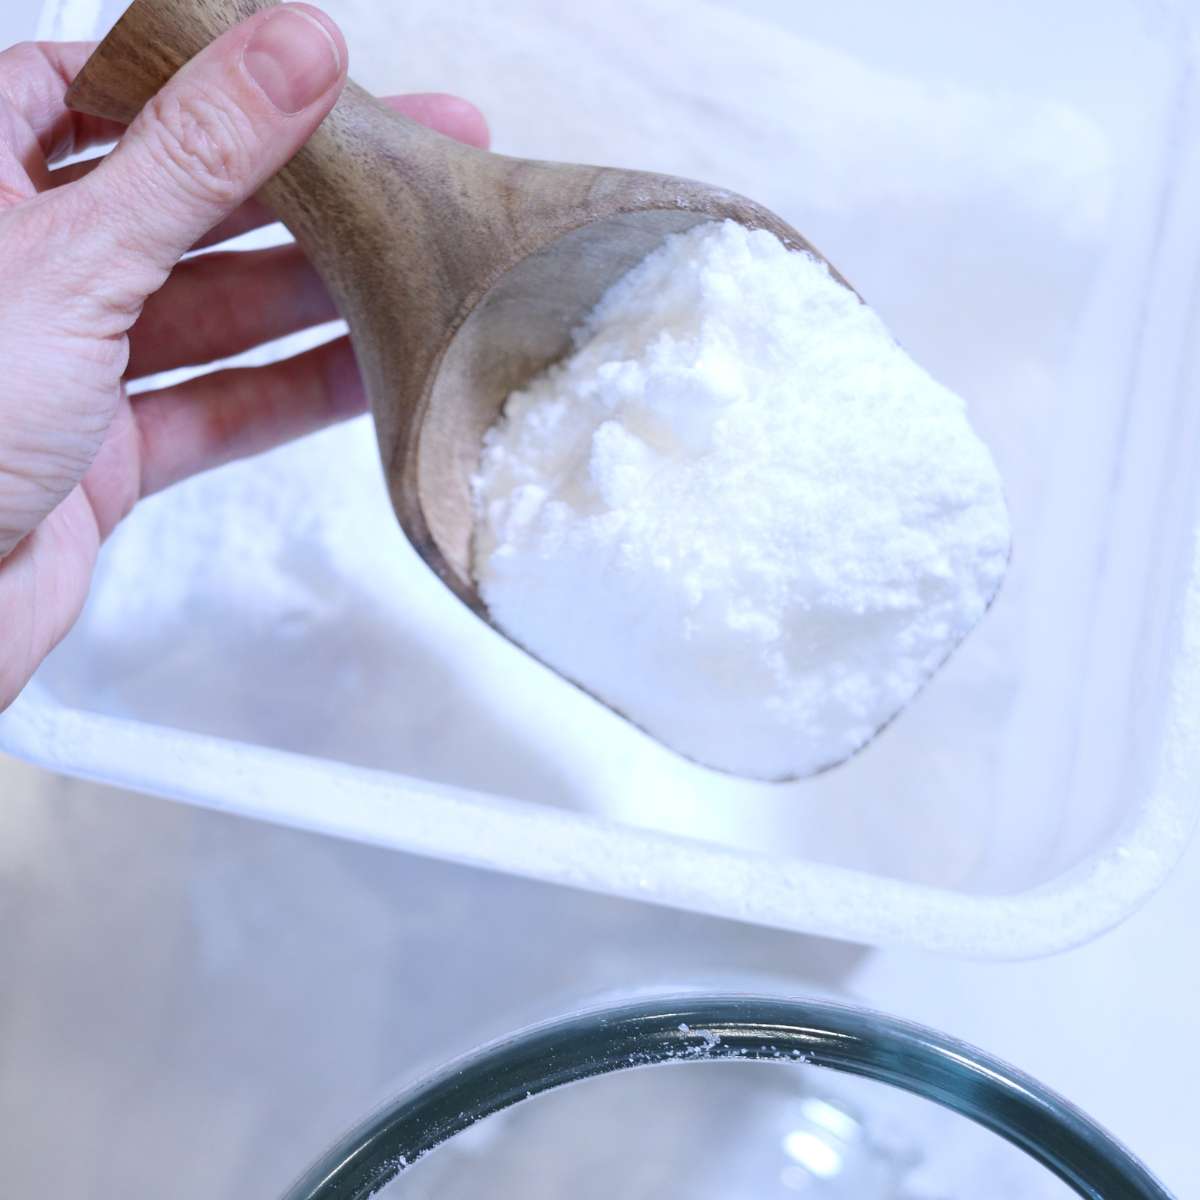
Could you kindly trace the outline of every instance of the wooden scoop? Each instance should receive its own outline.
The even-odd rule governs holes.
[[[726,219],[771,231],[791,248],[817,253],[796,231],[768,210],[736,194],[697,182],[644,172],[509,158],[462,145],[396,114],[351,82],[335,108],[303,150],[265,186],[260,196],[289,228],[320,274],[348,324],[372,409],[391,500],[401,526],[415,548],[453,593],[488,621],[471,572],[473,510],[470,479],[480,460],[482,438],[510,393],[569,349],[570,334],[611,285],[669,235],[707,221]],[[136,0],[87,63],[66,97],[72,109],[128,122],[183,64],[224,31],[275,0]]]
[[[262,198],[290,229],[321,275],[348,324],[374,417],[391,499],[401,526],[415,548],[452,591],[486,619],[471,573],[472,507],[470,480],[480,458],[482,435],[495,421],[507,396],[568,349],[570,333],[612,283],[670,235],[705,221],[727,218],[775,232],[788,246],[816,253],[795,230],[760,205],[730,192],[687,180],[635,171],[515,159],[464,146],[389,110],[351,82],[334,110],[303,150],[263,188]],[[68,93],[71,108],[128,122],[184,62],[236,22],[273,5],[273,0],[136,0],[90,59]]]

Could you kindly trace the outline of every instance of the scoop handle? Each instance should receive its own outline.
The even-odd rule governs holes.
[[[354,220],[379,166],[370,155],[371,148],[386,142],[393,157],[407,164],[405,181],[411,202],[436,209],[445,189],[443,163],[458,156],[458,145],[395,112],[349,81],[332,112],[297,155],[261,189],[260,197],[292,231],[324,277],[345,315],[348,296],[347,246],[330,237],[329,225],[342,219],[360,228],[364,222]],[[248,17],[276,6],[277,0],[135,0],[91,56],[67,92],[67,104],[75,110],[128,123],[187,61],[227,30]],[[370,248],[355,244],[358,257],[370,259]],[[397,226],[390,236],[405,238],[404,225]]]
[[[399,399],[420,394],[416,385],[466,296],[474,291],[505,243],[501,238],[470,236],[481,221],[465,209],[464,194],[474,199],[493,156],[460,144],[398,114],[349,81],[331,113],[297,154],[260,190],[259,198],[288,227],[322,278],[349,327],[387,456],[397,454],[411,402]],[[67,104],[80,111],[129,123],[185,62],[238,22],[275,6],[275,0],[135,0],[81,70],[68,92]]]
[[[275,0],[135,0],[90,58],[67,92],[67,105],[73,109],[128,124],[183,64],[236,23],[275,5]]]

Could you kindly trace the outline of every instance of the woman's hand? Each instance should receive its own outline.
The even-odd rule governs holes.
[[[250,198],[302,145],[331,109],[346,80],[347,47],[335,24],[314,8],[294,3],[256,15],[221,37],[180,71],[127,130],[67,111],[63,94],[92,48],[81,44],[20,45],[0,54],[0,710],[8,704],[74,622],[84,602],[99,544],[140,498],[198,471],[269,447],[360,411],[363,390],[348,342],[344,338],[275,366],[211,373],[176,387],[127,397],[125,380],[221,358],[334,317],[332,302],[296,247],[180,258],[272,219]],[[389,101],[404,113],[463,141],[486,144],[487,128],[475,108],[453,97],[424,95]],[[54,168],[61,156],[118,139],[115,149],[97,162]]]

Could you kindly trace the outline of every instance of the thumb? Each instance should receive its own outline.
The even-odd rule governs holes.
[[[105,214],[101,222],[122,259],[131,254],[162,277],[194,243],[253,194],[297,152],[332,108],[346,80],[347,49],[338,27],[326,15],[306,4],[287,4],[258,13],[221,36],[186,65],[147,104],[108,159],[76,186],[88,188],[91,211]]]

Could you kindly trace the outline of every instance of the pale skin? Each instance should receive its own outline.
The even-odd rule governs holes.
[[[180,71],[128,129],[67,111],[63,95],[92,48],[83,44],[25,44],[0,52],[0,710],[9,705],[80,615],[101,543],[141,498],[198,472],[316,430],[362,411],[365,397],[349,343],[343,338],[274,366],[223,371],[130,398],[126,383],[170,368],[212,362],[336,316],[331,299],[296,247],[183,256],[271,221],[252,196],[296,152],[329,112],[346,81],[346,42],[330,18],[299,3],[257,15],[221,37]],[[442,95],[410,95],[387,101],[408,116],[459,140],[486,146],[488,134],[482,115],[465,101]],[[114,149],[92,162],[62,167],[62,158],[116,141]]]

